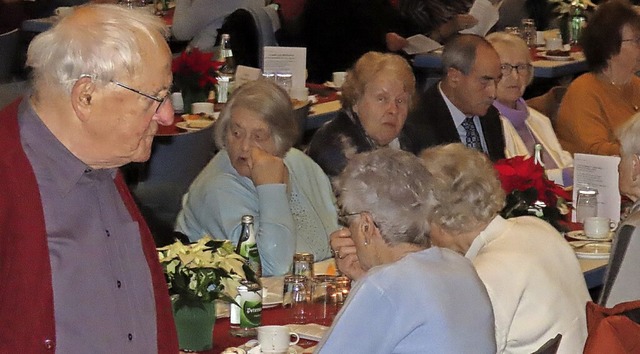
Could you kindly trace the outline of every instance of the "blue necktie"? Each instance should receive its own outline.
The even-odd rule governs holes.
[[[468,117],[462,122],[462,126],[466,132],[466,137],[465,142],[466,146],[480,151],[482,152],[483,150],[481,143],[479,134],[477,130],[473,121],[473,117]]]

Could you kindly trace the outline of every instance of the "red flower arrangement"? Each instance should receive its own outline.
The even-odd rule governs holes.
[[[562,187],[547,179],[543,167],[535,163],[533,158],[525,158],[521,156],[499,160],[493,165],[497,172],[503,189],[507,195],[506,204],[500,215],[506,218],[525,215],[534,215],[546,220],[559,230],[564,228],[557,222],[569,211],[566,202],[571,199],[571,194]]]
[[[213,60],[213,53],[207,52],[203,52],[196,48],[191,48],[184,51],[177,57],[172,62],[173,81],[175,89],[181,91],[183,97],[185,109],[190,109],[191,103],[195,102],[206,101],[210,91],[214,89],[217,82],[217,70],[225,63]]]

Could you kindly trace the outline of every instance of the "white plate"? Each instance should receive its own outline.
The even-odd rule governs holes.
[[[201,126],[195,127],[190,126],[190,122],[189,121],[185,121],[176,123],[176,127],[188,131],[197,131],[205,128],[209,126],[215,122],[212,120],[206,120],[209,124],[205,126]],[[205,120],[197,120],[200,121],[205,121]]]
[[[557,61],[569,61],[573,60],[573,57],[571,55],[565,56],[559,56],[547,55],[546,52],[542,52],[538,53],[538,56],[542,57],[548,60]]]
[[[326,81],[323,85],[326,87],[334,89],[336,89],[336,90],[341,88],[341,86],[339,86],[335,85],[332,81]]]
[[[585,235],[584,231],[582,230],[576,230],[578,231],[573,231],[567,232],[567,236],[573,239],[589,241],[612,241],[614,235],[614,231],[610,231],[607,237],[603,238],[591,238]]]
[[[282,295],[279,295],[274,293],[268,292],[266,296],[263,299],[262,307],[265,308],[271,308],[279,305],[282,304],[283,300]]]
[[[591,243],[575,249],[574,250],[578,258],[589,259],[606,259],[610,257],[611,243]],[[584,243],[583,241],[573,241],[569,244],[575,244],[580,245]]]

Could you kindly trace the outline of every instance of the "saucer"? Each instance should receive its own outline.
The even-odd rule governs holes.
[[[567,236],[573,239],[579,240],[590,241],[600,241],[605,242],[612,241],[614,235],[614,231],[610,231],[608,235],[606,237],[602,238],[591,238],[585,235],[584,231],[582,230],[578,230],[574,231],[571,231],[566,233]]]
[[[609,258],[611,249],[611,243],[589,243],[582,246],[575,248],[575,253],[578,258],[589,259],[605,259]],[[571,244],[573,242],[579,242],[577,241],[573,241],[569,243]]]

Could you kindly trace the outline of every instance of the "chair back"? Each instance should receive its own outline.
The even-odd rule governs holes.
[[[276,46],[278,45],[275,35],[275,28],[279,27],[279,22],[273,23],[277,20],[277,13],[275,13],[275,19],[271,12],[276,11],[269,7],[259,8],[248,7],[250,8],[241,8],[236,10],[226,17],[223,24],[218,32],[219,34],[228,33],[231,37],[231,45],[236,63],[238,65],[243,65],[258,68],[263,68],[264,46]],[[220,38],[216,40],[219,42]]]
[[[540,112],[549,118],[554,126],[560,104],[567,89],[567,86],[555,86],[546,93],[542,95],[529,99],[526,102],[528,106]]]
[[[11,80],[12,76],[12,72],[14,67],[14,63],[16,56],[18,46],[19,36],[19,31],[17,28],[8,32],[0,34],[0,82],[7,82]]]
[[[603,306],[613,306],[619,303],[629,301],[640,299],[640,253],[640,243],[638,239],[638,235],[633,235],[636,228],[632,223],[637,217],[633,215],[618,230],[615,237],[609,262],[606,272],[603,286],[598,303]]]
[[[548,341],[542,346],[539,349],[532,353],[533,354],[555,354],[557,351],[559,347],[562,337],[561,333],[556,335],[556,336]]]
[[[198,131],[169,136],[158,136],[154,138],[152,153],[149,161],[142,165],[137,177],[137,182],[130,188],[157,242],[162,238],[172,233],[176,217],[181,208],[182,197],[186,192],[193,181],[214,155],[213,128],[215,123],[208,127]]]

